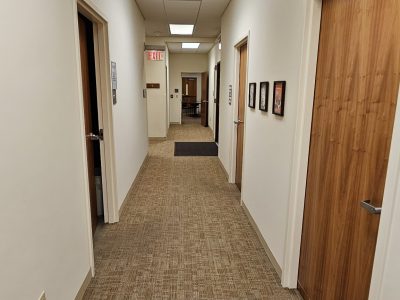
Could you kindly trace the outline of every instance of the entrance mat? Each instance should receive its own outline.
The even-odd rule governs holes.
[[[175,142],[175,156],[218,156],[218,146],[213,142]]]

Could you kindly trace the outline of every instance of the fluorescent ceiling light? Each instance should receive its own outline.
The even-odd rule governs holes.
[[[222,45],[220,41],[219,43],[219,46],[218,47],[220,51],[222,49]]]
[[[200,43],[182,43],[182,48],[185,49],[198,49],[200,45]]]
[[[193,35],[194,25],[188,25],[174,24],[170,24],[169,27],[170,27],[170,31],[172,35]]]

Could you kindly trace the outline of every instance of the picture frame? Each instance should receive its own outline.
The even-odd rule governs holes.
[[[257,84],[255,83],[250,83],[249,86],[249,96],[248,105],[249,107],[254,109],[256,105],[256,94]]]
[[[260,82],[260,87],[259,106],[259,110],[260,110],[264,112],[268,112],[268,107],[269,89],[269,82]]]
[[[286,82],[287,81],[275,81],[274,83],[273,96],[273,100],[272,113],[278,116],[284,117],[285,102]]]

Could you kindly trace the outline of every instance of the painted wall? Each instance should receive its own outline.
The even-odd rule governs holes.
[[[209,119],[208,124],[209,122],[209,126],[213,131],[214,133],[215,129],[215,105],[214,100],[216,97],[216,91],[217,85],[216,87],[215,68],[216,64],[221,61],[221,51],[219,50],[219,46],[217,43],[208,54],[209,68],[209,101]],[[215,132],[214,135],[215,137]]]
[[[84,185],[84,149],[78,85],[78,68],[75,45],[75,16],[72,1],[62,1],[42,0],[38,2],[27,1],[2,1],[0,5],[0,17],[2,21],[0,32],[2,39],[0,50],[3,61],[0,77],[2,90],[2,107],[0,111],[0,196],[2,207],[0,214],[0,261],[0,299],[38,299],[42,291],[46,291],[48,299],[73,300],[90,268],[88,231],[86,217],[86,193]]]
[[[174,53],[170,53],[170,88],[169,93],[174,95],[174,99],[170,99],[170,123],[181,123],[181,113],[182,91],[182,73],[200,73],[208,71],[208,54],[190,54]],[[178,88],[179,92],[177,94],[173,91]]]
[[[252,0],[250,5],[246,1],[233,0],[224,14],[222,20],[221,102],[220,129],[220,151],[219,156],[232,181],[234,177],[235,154],[232,149],[235,143],[236,129],[233,123],[234,113],[238,109],[235,102],[231,107],[228,103],[228,85],[235,85],[236,62],[234,46],[250,33],[249,44],[248,82],[257,82],[257,109],[246,109],[246,117],[242,196],[244,202],[258,226],[279,265],[282,267],[285,247],[285,238],[288,215],[288,207],[295,127],[297,118],[297,102],[299,90],[299,76],[301,60],[302,39],[305,25],[306,0],[293,1],[289,0]],[[273,81],[287,80],[285,118],[275,117],[271,112]],[[269,113],[263,113],[258,109],[259,85],[260,81],[269,81],[271,86],[269,96]]]
[[[144,58],[145,56],[146,83],[156,83],[160,84],[160,88],[156,89],[147,89],[148,135],[151,138],[163,138],[167,136],[167,131],[168,127],[167,123],[168,119],[167,112],[168,114],[167,98],[166,59],[159,61],[152,61],[147,59],[146,52]]]
[[[57,1],[45,0],[35,1],[19,0],[0,3],[0,17],[2,21],[0,32],[2,39],[0,50],[3,59],[1,77],[2,87],[2,108],[0,112],[0,152],[0,198],[3,205],[0,215],[0,256],[1,260],[0,277],[0,299],[37,299],[44,289],[48,299],[73,300],[90,268],[89,236],[87,220],[87,190],[84,185],[85,177],[85,149],[83,141],[83,125],[81,113],[82,104],[79,89],[79,66],[77,60],[77,16],[75,1]],[[96,1],[110,22],[111,59],[117,62],[119,75],[118,104],[114,108],[114,124],[116,144],[118,196],[121,204],[147,152],[145,105],[141,99],[144,31],[143,20],[132,1],[121,0],[108,5],[109,1]]]
[[[144,78],[144,72],[143,47],[145,39],[145,35],[144,20],[135,2],[128,0],[109,1],[105,0],[95,0],[94,2],[99,8],[108,20],[109,24],[110,59],[117,63],[118,84],[117,95],[117,103],[113,108],[115,144],[117,188],[119,208],[121,206],[147,154],[148,148],[147,125],[147,115],[146,102],[143,98]]]

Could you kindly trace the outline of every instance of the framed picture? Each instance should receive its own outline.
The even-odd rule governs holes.
[[[272,113],[279,116],[284,116],[285,97],[286,81],[275,81],[274,83],[273,98],[273,104]]]
[[[248,106],[251,108],[255,108],[256,104],[256,83],[250,83],[249,86],[249,101]]]
[[[267,112],[268,110],[268,104],[269,86],[269,82],[261,82],[260,85],[260,90],[259,105],[259,109],[262,111]]]

